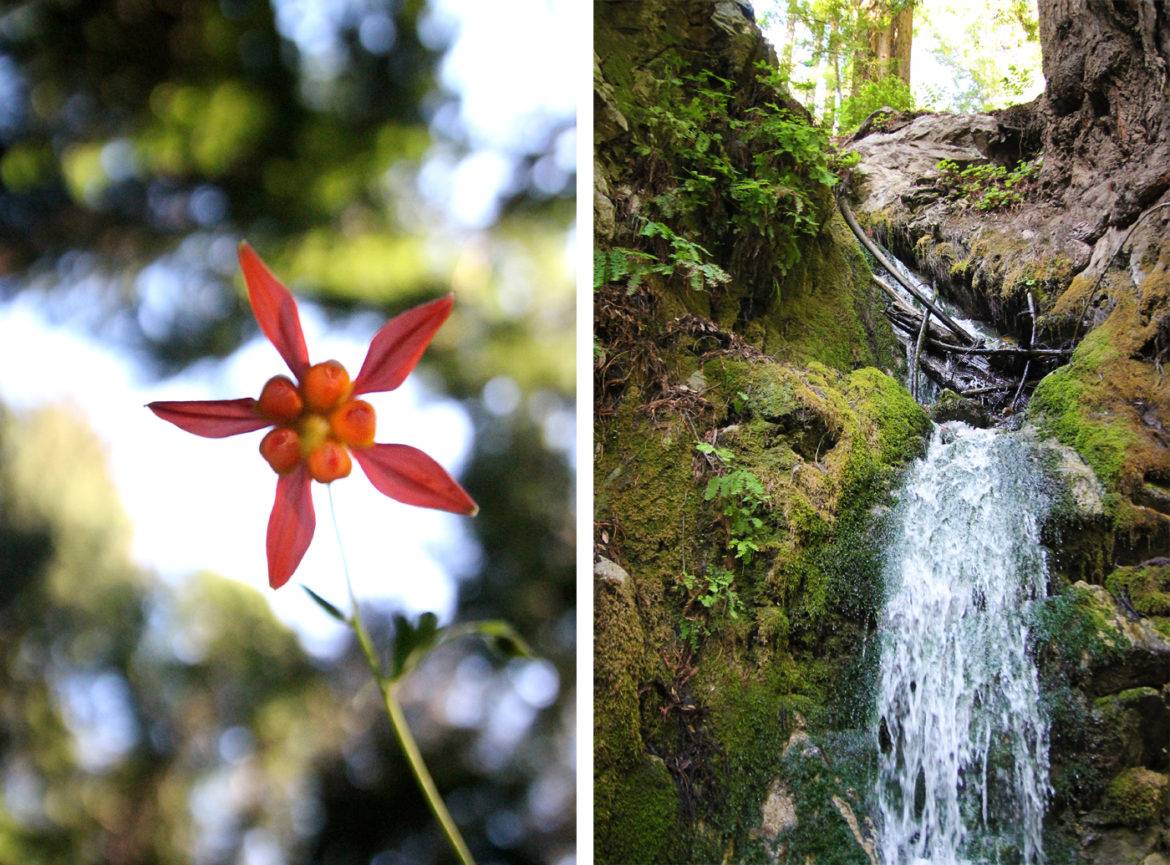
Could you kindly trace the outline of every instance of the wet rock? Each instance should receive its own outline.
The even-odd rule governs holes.
[[[1142,831],[1127,829],[1113,829],[1111,830],[1092,830],[1082,837],[1081,861],[1091,865],[1148,865],[1149,856],[1162,856],[1155,850],[1159,844],[1157,831],[1150,829]]]
[[[876,833],[874,825],[867,818],[864,832],[853,810],[844,800],[837,796],[833,796],[831,800],[846,823],[854,839],[865,855],[870,865],[880,865],[876,852]]]
[[[962,397],[950,389],[944,389],[930,412],[933,421],[939,425],[951,421],[961,421],[971,426],[984,428],[990,426],[990,418],[986,409],[981,403],[976,400]]]
[[[1057,505],[1065,510],[1059,515],[1062,520],[1071,523],[1079,522],[1084,523],[1095,521],[1104,515],[1104,489],[1092,469],[1074,449],[1053,439],[1040,438],[1034,426],[1026,426],[1020,433],[1029,437],[1045,462],[1051,476],[1056,480],[1062,500]]]
[[[629,579],[627,572],[615,563],[601,556],[594,565],[594,579],[614,587],[620,590],[625,587]]]
[[[1110,782],[1099,808],[1091,817],[1091,822],[1105,826],[1127,826],[1136,828],[1150,825],[1164,820],[1170,779],[1166,774],[1152,771],[1142,767],[1132,767],[1121,772]]]
[[[1078,582],[1074,588],[1092,595],[1101,618],[1099,635],[1112,649],[1088,660],[1086,664],[1085,690],[1092,695],[1099,696],[1145,686],[1159,688],[1170,682],[1170,641],[1153,627],[1149,620],[1142,618],[1134,619],[1119,607],[1104,587]]]
[[[772,862],[777,863],[782,862],[785,849],[782,836],[799,826],[795,801],[788,787],[782,779],[776,778],[770,785],[765,799],[761,807],[760,824],[750,832],[750,836],[763,842]]]

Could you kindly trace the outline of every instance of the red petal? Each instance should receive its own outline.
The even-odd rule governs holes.
[[[277,484],[275,502],[269,519],[266,542],[270,586],[277,590],[288,581],[299,565],[312,539],[315,528],[315,514],[312,501],[310,475],[303,464],[280,477]]]
[[[398,387],[415,367],[436,332],[450,314],[455,299],[449,294],[443,298],[417,306],[391,319],[374,336],[360,371],[354,382],[354,394],[394,390]]]
[[[255,251],[245,242],[241,242],[239,248],[239,258],[247,287],[251,306],[259,326],[280,354],[294,374],[299,378],[309,366],[308,354],[295,301],[288,289],[279,282],[268,269]]]
[[[188,432],[205,437],[222,438],[261,429],[272,425],[271,421],[260,416],[256,410],[257,402],[250,397],[231,400],[184,401],[155,401],[147,406],[159,417],[172,423]]]
[[[402,444],[375,444],[368,448],[353,448],[352,453],[373,485],[383,494],[406,504],[466,514],[474,516],[478,511],[478,506],[458,483],[433,459],[418,449]]]

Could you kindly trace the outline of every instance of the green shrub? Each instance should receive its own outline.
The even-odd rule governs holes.
[[[915,104],[909,85],[896,76],[891,75],[876,81],[866,82],[852,95],[842,100],[839,119],[841,132],[851,132],[857,129],[868,116],[877,110],[888,107],[896,111],[914,110]]]

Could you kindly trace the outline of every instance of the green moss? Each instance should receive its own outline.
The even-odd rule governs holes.
[[[1038,652],[1045,663],[1067,675],[1105,661],[1119,659],[1128,640],[1112,622],[1112,611],[1106,608],[1086,586],[1077,583],[1058,594],[1047,598],[1035,608],[1032,632]]]
[[[756,340],[767,353],[789,363],[818,362],[842,372],[862,365],[897,366],[900,355],[896,339],[882,312],[882,301],[871,283],[869,267],[839,215],[833,214],[820,237],[810,242],[797,267],[787,275],[774,303],[755,324]]]
[[[789,620],[784,608],[778,605],[773,605],[760,608],[756,614],[756,624],[760,642],[766,645],[778,648],[783,648],[787,645],[789,630]]]
[[[824,520],[818,513],[805,511],[804,519],[793,523],[800,531],[801,551],[779,569],[787,586],[802,588],[794,624],[805,632],[806,640],[822,641],[830,619],[865,627],[875,618],[882,599],[882,584],[880,544],[875,543],[873,509],[889,491],[899,470],[922,451],[930,423],[922,409],[896,381],[876,369],[868,368],[851,372],[845,383],[845,397],[857,414],[851,423],[856,429],[840,473],[839,511],[834,521]],[[850,640],[856,635],[846,629],[842,636]]]
[[[1042,434],[1049,435],[1074,448],[1094,471],[1107,490],[1115,491],[1132,447],[1138,441],[1125,418],[1108,409],[1093,411],[1096,388],[1091,385],[1101,380],[1100,371],[1116,363],[1118,354],[1107,329],[1100,328],[1089,333],[1077,347],[1068,366],[1063,367],[1046,376],[1037,387],[1028,407],[1029,416],[1036,420]]]
[[[1089,415],[1083,402],[1084,388],[1075,369],[1065,367],[1046,376],[1037,387],[1029,406],[1029,415],[1037,419],[1041,433],[1053,437],[1075,449],[1107,488],[1115,488],[1124,465],[1128,448],[1135,442],[1132,434],[1125,426],[1115,422],[1106,414],[1095,418]]]
[[[746,845],[749,828],[758,824],[760,807],[769,784],[779,771],[783,744],[798,715],[816,714],[824,695],[806,680],[801,669],[788,658],[776,660],[765,669],[757,671],[744,670],[739,659],[728,652],[708,660],[696,684],[696,691],[705,698],[710,711],[708,727],[723,750],[721,773],[726,781],[726,798],[718,812],[718,821],[739,850]]]
[[[857,411],[872,422],[877,428],[880,460],[888,466],[899,467],[922,454],[931,426],[930,420],[922,408],[901,384],[888,375],[874,368],[862,368],[849,375],[846,393],[855,403]]]
[[[1112,423],[1108,417],[1090,418],[1081,401],[1083,387],[1072,371],[1066,368],[1050,373],[1036,388],[1027,412],[1038,418],[1040,431],[1064,443],[1080,454],[1106,488],[1116,487],[1126,458],[1127,448],[1133,445],[1134,437],[1126,427]]]
[[[809,747],[792,749],[783,760],[783,774],[794,794],[799,823],[788,839],[788,862],[799,863],[814,862],[818,865],[868,865],[869,859],[854,837],[843,815],[833,801],[834,796],[849,805],[860,824],[868,806],[867,793],[872,789],[877,767],[877,754],[874,741],[867,732],[847,731],[814,737],[809,743],[816,746],[816,754]]]
[[[628,767],[639,760],[643,752],[640,726],[638,688],[644,676],[645,636],[628,586],[621,590],[602,584],[595,593],[594,660],[594,700],[595,760],[598,766]]]
[[[1152,771],[1143,767],[1127,768],[1117,775],[1107,786],[1100,808],[1101,818],[1109,824],[1136,827],[1149,825],[1158,821],[1165,815],[1167,789],[1169,780],[1166,774]]]
[[[686,514],[695,512],[702,494],[695,490],[691,467],[694,433],[680,421],[667,428],[656,428],[636,411],[639,393],[631,391],[624,397],[615,424],[599,427],[601,449],[597,457],[594,506],[596,521],[611,524],[614,534],[623,538],[623,551],[627,560],[639,562],[639,580],[655,578],[661,583],[666,576],[681,571],[683,538],[693,534],[695,526],[685,527]]]
[[[664,763],[656,758],[645,758],[635,770],[626,772],[608,771],[597,776],[595,793],[596,861],[621,865],[655,865],[659,863],[687,861],[686,832],[681,821],[678,794],[673,780]]]
[[[1143,567],[1133,566],[1117,568],[1106,579],[1105,586],[1114,597],[1127,599],[1136,611],[1146,617],[1170,617],[1170,565],[1152,566]]]

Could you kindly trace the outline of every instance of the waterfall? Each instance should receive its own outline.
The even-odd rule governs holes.
[[[1025,443],[1009,433],[974,428],[955,422],[937,428],[925,456],[911,470],[901,494],[887,548],[886,601],[881,623],[881,652],[878,709],[879,774],[876,791],[882,865],[962,865],[966,863],[1043,864],[1042,824],[1048,791],[1048,725],[1040,709],[1037,671],[1028,651],[1029,607],[1045,595],[1047,570],[1039,531],[1048,503],[1038,468]]]

